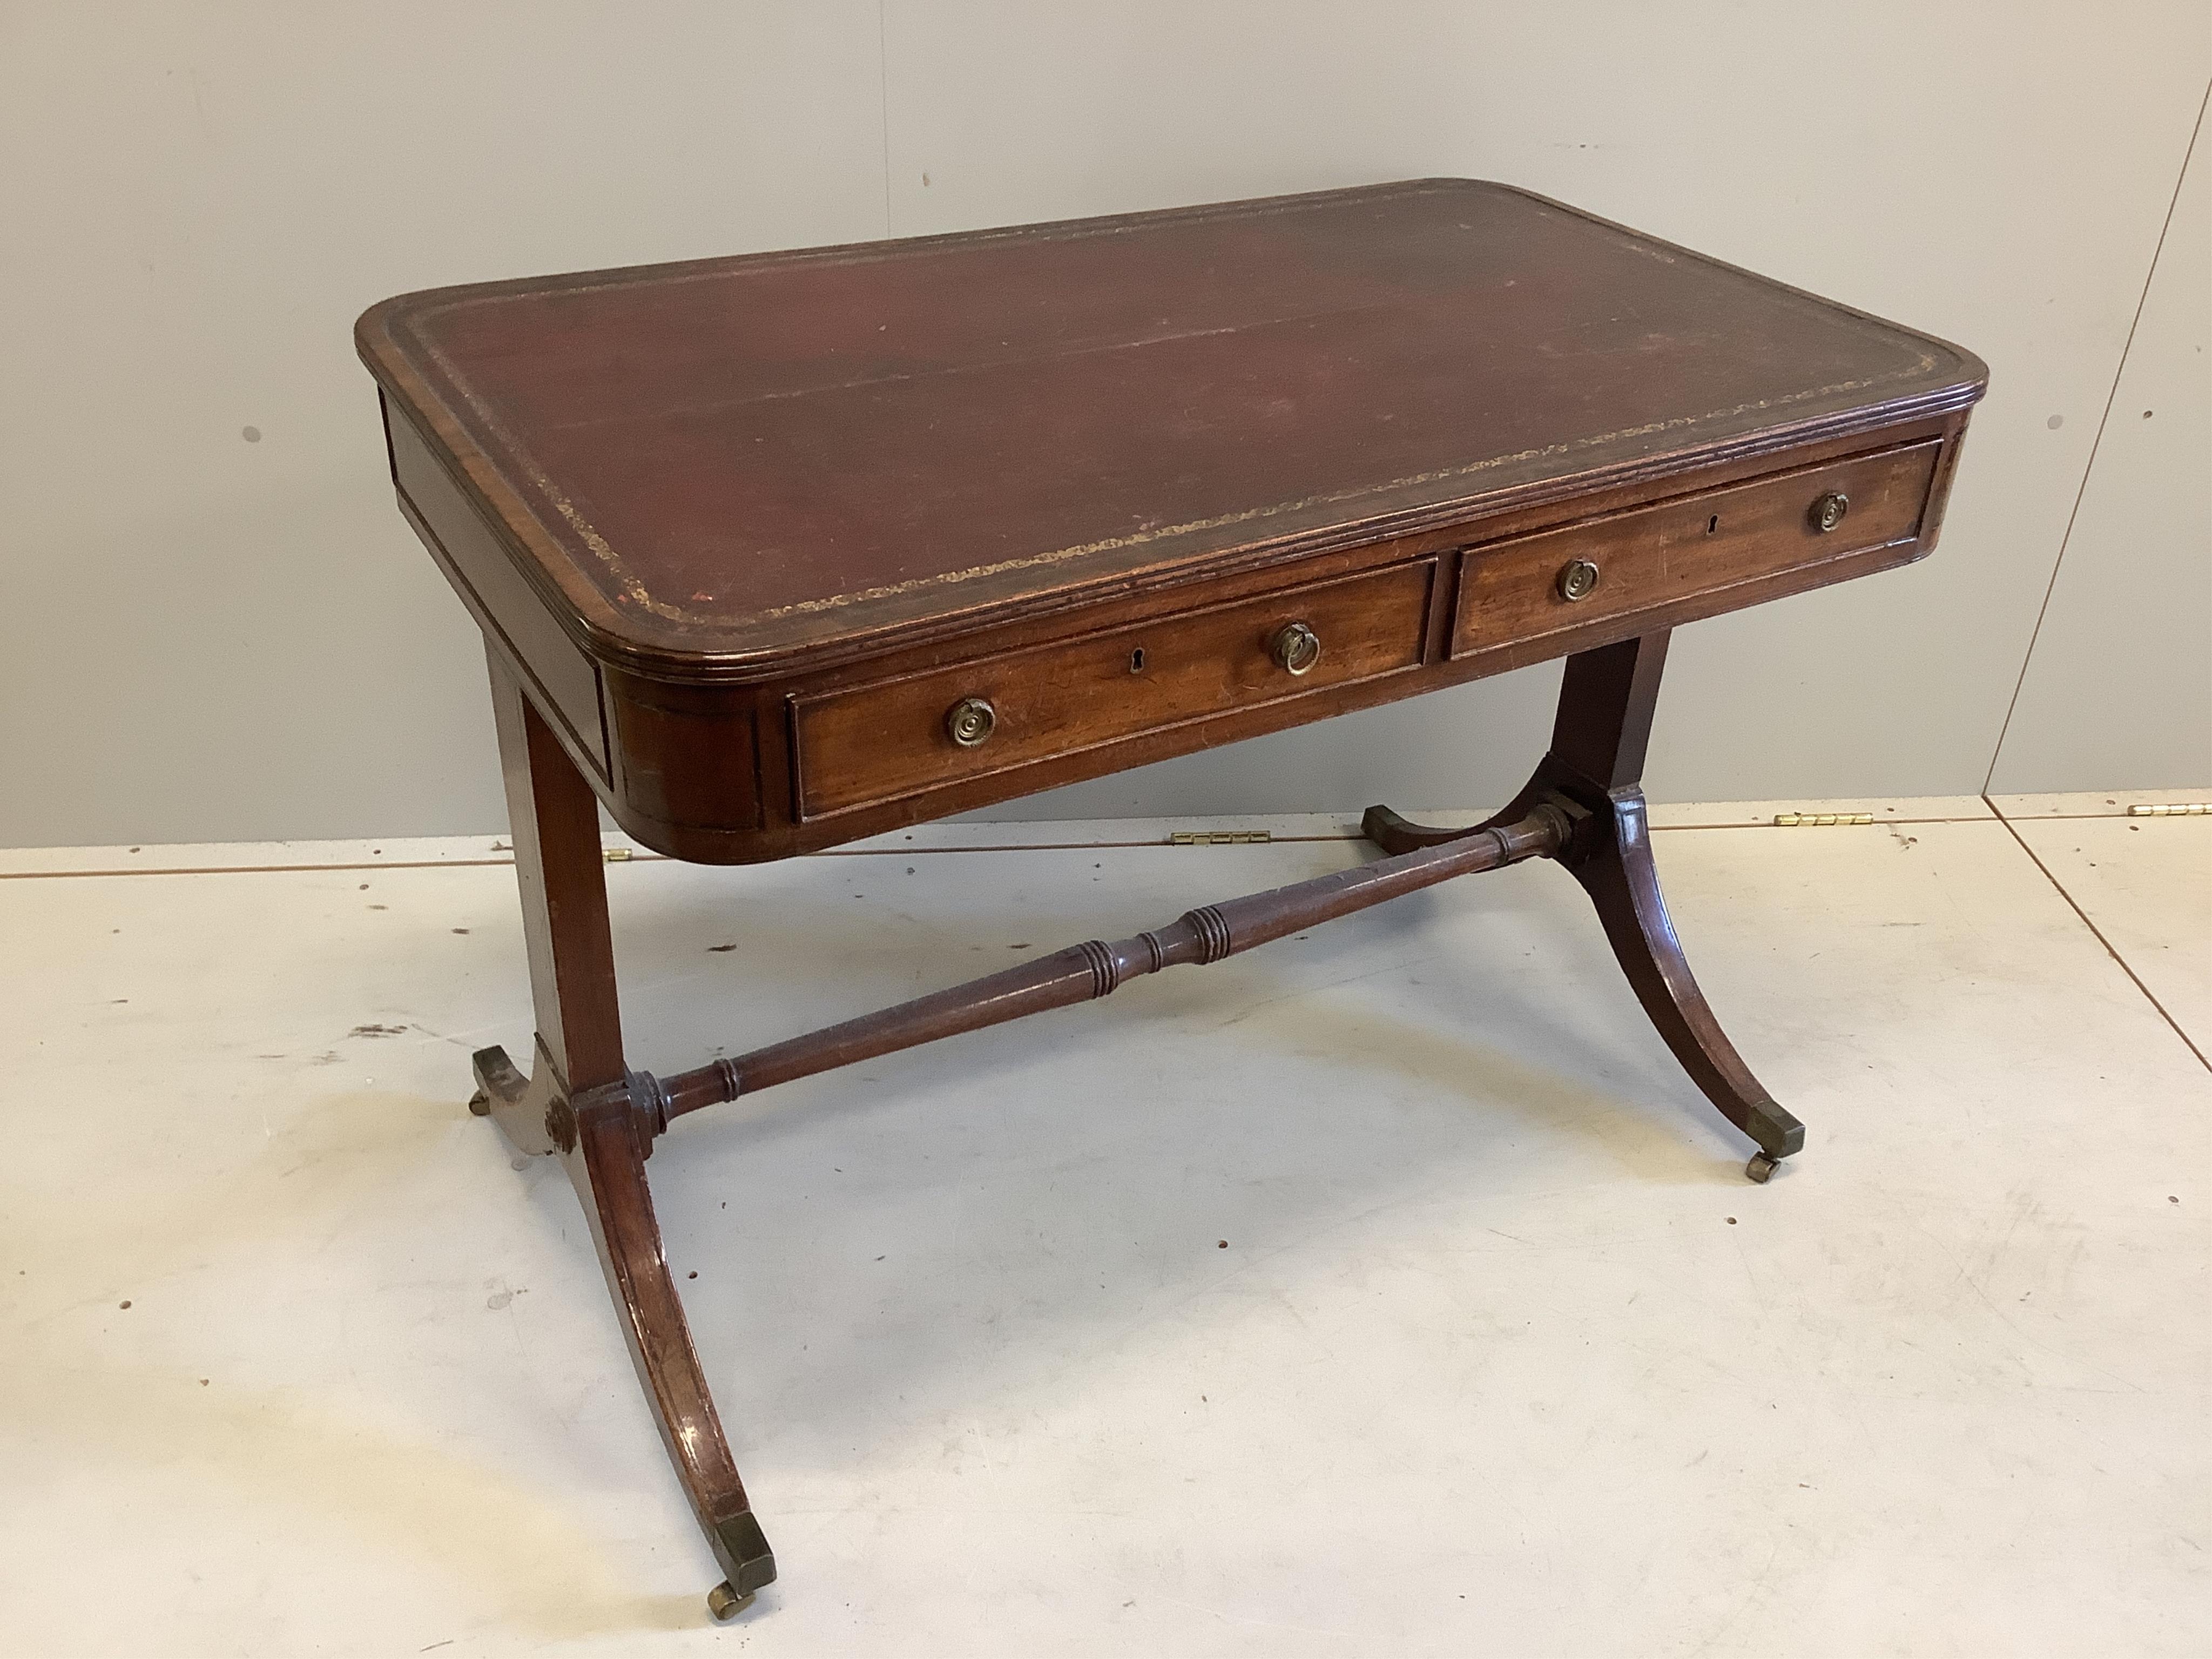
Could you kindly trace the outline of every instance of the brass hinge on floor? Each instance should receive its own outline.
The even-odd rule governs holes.
[[[1874,819],[1869,813],[1790,813],[1777,814],[1773,821],[1775,827],[1817,827],[1870,824]]]
[[[2212,816],[2212,803],[2130,805],[2126,814],[2130,817]]]
[[[1170,834],[1169,843],[1173,846],[1202,846],[1270,843],[1272,840],[1271,832],[1265,830],[1244,830],[1241,831],[1179,831]]]

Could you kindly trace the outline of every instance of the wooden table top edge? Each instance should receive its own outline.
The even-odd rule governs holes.
[[[357,353],[394,414],[413,425],[574,643],[596,662],[647,680],[741,685],[787,677],[799,663],[815,668],[1147,592],[1158,592],[1388,538],[1454,527],[1477,536],[1484,522],[1608,490],[1645,485],[1660,500],[1669,480],[1821,442],[1902,430],[1972,406],[1986,392],[1989,369],[1978,356],[1949,341],[1807,291],[1521,187],[1492,180],[1438,177],[1103,216],[443,286],[397,295],[368,308],[354,325]],[[1694,264],[1738,276],[1919,344],[1942,369],[1913,391],[1742,434],[1495,488],[1437,495],[1395,510],[1231,542],[1200,554],[1165,556],[1152,565],[1078,577],[1048,593],[942,605],[924,616],[863,621],[832,641],[717,647],[698,644],[699,629],[668,625],[647,606],[617,607],[580,571],[590,550],[531,488],[426,378],[422,349],[403,335],[408,324],[438,306],[557,290],[717,276],[735,270],[842,259],[890,259],[918,252],[998,240],[1105,235],[1158,223],[1273,211],[1364,196],[1416,194],[1456,189],[1516,196]]]

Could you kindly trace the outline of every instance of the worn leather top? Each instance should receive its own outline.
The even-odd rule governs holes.
[[[979,620],[1405,529],[1971,403],[1985,370],[1966,352],[1504,186],[1445,179],[1097,220],[447,289],[386,301],[356,326],[362,358],[506,531],[518,562],[585,635],[631,656],[767,661],[823,644],[973,616]]]

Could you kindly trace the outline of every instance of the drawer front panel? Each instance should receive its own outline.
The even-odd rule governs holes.
[[[1934,441],[1871,455],[1860,456],[1465,550],[1452,647],[1455,657],[1729,588],[1738,584],[1916,538],[1942,446]],[[1823,530],[1823,507],[1832,516],[1839,496],[1842,515]]]
[[[1425,561],[877,683],[792,698],[797,804],[801,818],[816,818],[1182,724],[1419,667],[1436,564]],[[1301,663],[1306,643],[1284,632],[1303,623],[1319,644],[1319,657],[1294,675],[1275,653]]]

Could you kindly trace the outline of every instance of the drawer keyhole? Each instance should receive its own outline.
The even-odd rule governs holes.
[[[1129,663],[1129,672],[1133,674],[1142,673],[1146,665],[1146,653],[1143,647],[1137,647],[1132,652]]]
[[[1600,568],[1594,562],[1585,559],[1577,559],[1568,562],[1559,572],[1557,580],[1557,589],[1563,599],[1571,602],[1583,599],[1596,589],[1600,581]]]

